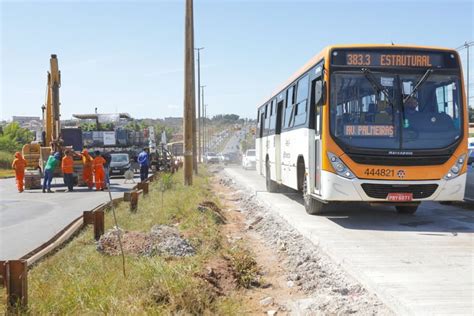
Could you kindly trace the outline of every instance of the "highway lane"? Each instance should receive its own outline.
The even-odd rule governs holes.
[[[392,207],[372,207],[362,204],[345,205],[324,216],[311,216],[306,213],[299,193],[279,194],[265,192],[265,179],[254,171],[247,171],[236,166],[224,169],[236,182],[256,195],[257,199],[265,204],[276,214],[285,220],[311,242],[317,245],[352,276],[377,295],[392,309],[398,314],[405,315],[470,315],[474,314],[474,210],[430,202],[423,203],[415,215],[398,215]]]
[[[83,211],[92,209],[98,205],[109,200],[108,193],[91,191],[86,188],[75,188],[75,192],[68,193],[64,192],[66,188],[63,184],[62,179],[56,178],[53,181],[53,189],[57,193],[44,193],[40,190],[26,190],[22,193],[17,192],[14,179],[6,179],[0,180],[0,260],[10,260],[19,258],[47,241],[73,220],[81,215]],[[115,178],[110,179],[113,198],[122,196],[123,192],[133,187],[135,183],[124,183],[124,178]],[[135,177],[135,182],[139,182],[139,178]]]

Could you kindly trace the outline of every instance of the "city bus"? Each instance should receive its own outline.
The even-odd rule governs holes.
[[[300,191],[303,195],[306,211],[310,214],[322,214],[336,204],[355,201],[394,206],[399,213],[414,214],[422,201],[458,201],[463,199],[466,179],[467,160],[468,116],[460,58],[456,50],[432,47],[391,45],[346,45],[327,47],[301,68],[257,108],[256,163],[257,172],[266,178],[266,187],[269,192],[277,192],[284,186]]]

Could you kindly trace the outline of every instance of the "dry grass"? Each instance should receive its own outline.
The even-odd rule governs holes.
[[[236,245],[229,250],[227,256],[231,263],[235,276],[238,285],[244,288],[250,288],[254,286],[258,286],[260,284],[260,280],[259,271],[255,257],[249,249],[244,247],[240,245]]]
[[[185,187],[182,182],[182,173],[180,172],[168,180],[168,187],[163,196],[163,208],[160,182],[154,182],[147,198],[140,198],[137,213],[129,213],[127,204],[123,203],[117,208],[118,221],[121,228],[128,230],[147,231],[155,224],[176,225],[197,250],[197,256],[173,259],[158,257],[126,257],[127,278],[122,277],[121,256],[113,257],[104,255],[97,252],[91,228],[87,229],[71,242],[53,256],[41,262],[29,272],[29,314],[115,314],[119,315],[142,314],[215,314],[228,315],[237,314],[241,307],[239,297],[218,297],[202,279],[197,276],[210,259],[221,256],[223,252],[219,228],[210,213],[196,211],[197,205],[204,200],[215,200],[210,191],[206,171],[201,167],[201,176],[194,177],[194,187]],[[106,217],[106,228],[113,227],[112,214],[108,213]]]

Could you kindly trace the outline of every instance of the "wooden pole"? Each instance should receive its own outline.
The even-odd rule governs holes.
[[[193,164],[194,159],[193,154],[193,128],[195,117],[195,104],[194,81],[194,53],[193,20],[193,0],[186,0],[185,21],[185,61],[184,104],[184,117],[183,121],[184,127],[183,126],[184,134],[184,185],[192,185],[193,181]]]
[[[198,74],[197,78],[198,82],[197,84],[198,90],[198,101],[197,105],[198,109],[198,119],[197,123],[198,137],[198,148],[197,146],[198,154],[197,152],[198,158],[198,162],[202,162],[202,153],[201,132],[202,127],[201,114],[201,102],[200,93],[201,89],[200,80],[200,50],[204,49],[204,47],[200,47],[202,48],[194,48],[197,52]]]

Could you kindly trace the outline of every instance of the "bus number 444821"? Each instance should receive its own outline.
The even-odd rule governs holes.
[[[367,168],[364,172],[365,175],[370,176],[393,177],[391,176],[394,176],[394,170],[392,169],[381,169],[371,168]]]

